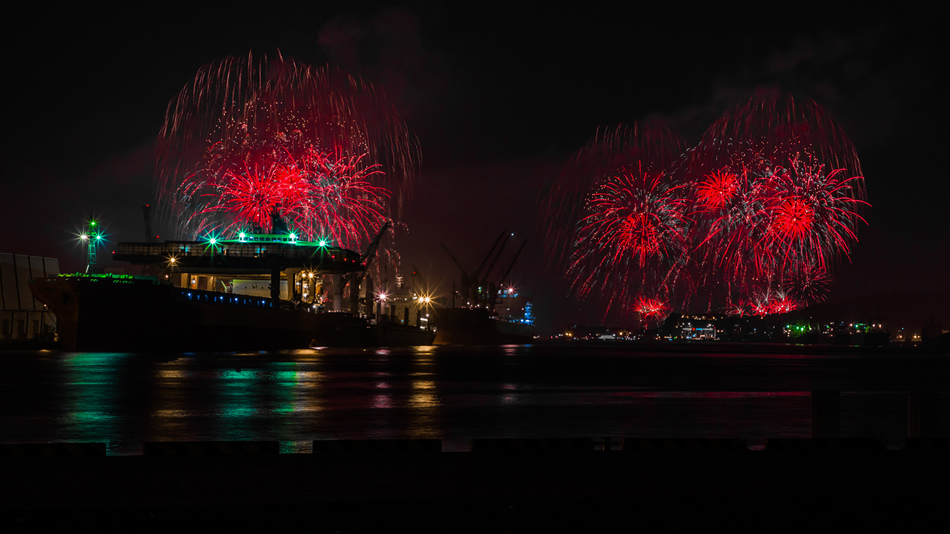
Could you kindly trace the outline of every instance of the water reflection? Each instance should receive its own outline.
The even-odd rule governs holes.
[[[421,381],[417,380],[412,382],[412,393],[409,399],[409,405],[413,408],[421,409],[424,408],[437,408],[439,405],[438,397],[435,393],[435,382],[431,381]]]
[[[63,376],[64,387],[57,392],[60,394],[62,411],[58,422],[62,427],[60,441],[107,441],[107,450],[113,450],[115,441],[120,437],[121,417],[119,410],[122,405],[119,388],[121,383],[119,375],[124,366],[122,361],[130,356],[124,353],[68,353],[58,360]]]
[[[393,407],[392,396],[388,393],[377,393],[373,398],[372,407],[378,409],[388,409]],[[374,387],[378,390],[388,390],[390,386],[388,382],[376,382]]]
[[[441,438],[445,436],[445,430],[442,426],[442,400],[439,393],[437,377],[434,372],[433,352],[429,350],[420,350],[412,354],[412,365],[407,377],[410,382],[410,395],[408,401],[410,412],[407,433],[409,437],[418,439]]]
[[[517,388],[518,389],[517,385],[512,383],[503,383],[501,387],[503,391],[500,397],[500,403],[503,405],[510,405],[518,402]]]
[[[254,371],[237,369],[233,370],[227,369],[219,371],[214,384],[218,398],[218,406],[214,414],[224,418],[240,418],[253,416],[258,413],[258,398],[260,385],[260,371]],[[216,423],[228,426],[231,422],[216,418]]]
[[[446,450],[466,450],[469,438],[499,436],[704,436],[737,437],[806,436],[810,431],[809,391],[793,389],[823,374],[850,377],[857,372],[887,385],[873,365],[859,366],[840,358],[804,360],[771,356],[724,363],[724,358],[663,357],[613,348],[591,349],[506,346],[499,348],[418,347],[413,349],[292,351],[261,353],[168,354],[34,353],[20,357],[8,354],[1,361],[0,441],[106,441],[111,453],[139,453],[142,440],[279,440],[284,452],[308,452],[311,439],[434,438],[446,439]],[[842,395],[843,433],[901,438],[906,435],[907,394],[879,394]],[[937,395],[933,413],[942,413],[950,398]],[[723,393],[701,391],[712,384],[725,384]],[[841,378],[845,386],[859,381]]]

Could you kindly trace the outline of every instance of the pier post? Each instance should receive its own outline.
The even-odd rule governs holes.
[[[909,391],[907,395],[908,419],[908,438],[932,438],[933,428],[934,423],[933,418],[927,416],[927,410],[932,406],[933,396],[931,393],[918,391]]]
[[[907,404],[908,408],[908,433],[907,437],[912,438],[920,438],[920,392],[916,391],[910,391],[908,394]]]
[[[839,438],[841,426],[840,401],[840,391],[822,390],[812,390],[811,395],[812,438]]]

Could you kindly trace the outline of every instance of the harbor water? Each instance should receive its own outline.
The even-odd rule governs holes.
[[[927,401],[921,404],[921,424],[929,437],[950,437],[950,357],[892,352],[839,352],[778,347],[725,350],[714,345],[661,350],[634,345],[568,343],[493,347],[423,347],[392,349],[314,349],[272,352],[184,353],[81,353],[50,351],[0,351],[0,443],[70,442],[106,442],[109,455],[137,455],[146,441],[278,440],[283,452],[310,452],[314,439],[440,438],[446,451],[467,451],[473,438],[665,437],[670,438],[718,437],[743,439],[754,449],[770,438],[811,436],[811,391],[840,391],[841,437],[876,437],[892,448],[900,447],[908,433],[908,391],[924,391]]]

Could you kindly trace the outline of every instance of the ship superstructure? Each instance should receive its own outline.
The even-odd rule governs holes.
[[[388,222],[366,252],[360,253],[323,242],[302,241],[292,232],[274,234],[242,233],[230,239],[209,239],[202,241],[169,241],[162,243],[118,243],[113,259],[143,265],[153,276],[139,276],[86,273],[35,280],[34,287],[37,297],[51,308],[58,317],[62,348],[74,350],[134,350],[164,346],[193,350],[248,350],[268,348],[301,348],[309,346],[361,346],[430,344],[433,335],[418,327],[377,327],[374,320],[359,313],[360,288],[369,259],[383,233],[389,228]]]

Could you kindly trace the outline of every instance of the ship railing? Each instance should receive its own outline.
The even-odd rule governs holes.
[[[187,257],[205,257],[222,256],[242,258],[256,258],[274,256],[297,259],[310,259],[319,258],[323,260],[351,263],[359,263],[359,253],[338,247],[304,247],[279,243],[230,243],[217,245],[201,242],[185,242],[170,241],[163,243],[118,243],[115,255],[131,257],[152,257],[165,259]]]

